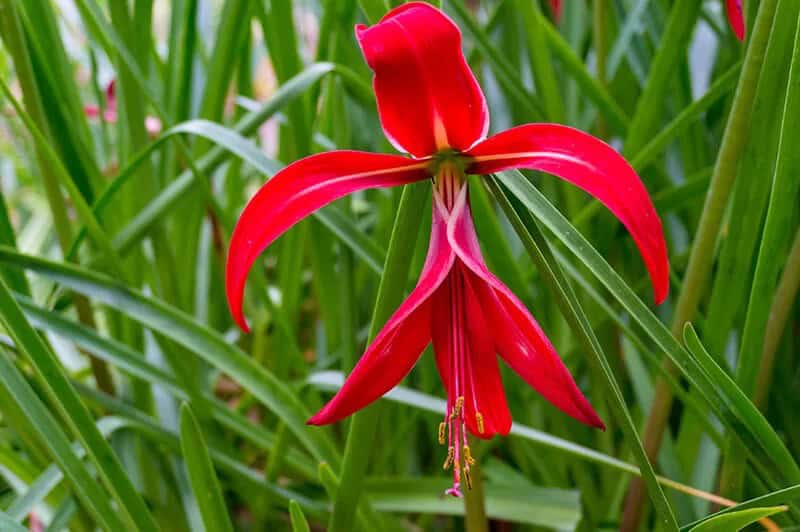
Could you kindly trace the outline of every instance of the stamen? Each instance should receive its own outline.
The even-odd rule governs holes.
[[[484,426],[484,422],[482,414],[480,412],[476,412],[475,416],[476,420],[477,426],[479,433],[483,434],[485,431]]]
[[[453,464],[455,449],[452,445],[448,449],[448,453],[443,465],[443,469],[446,470]]]
[[[465,467],[464,472],[464,476],[468,490],[472,490],[472,482],[470,472],[468,467]]]
[[[464,402],[464,398],[463,396],[459,396],[456,401],[455,405],[454,414],[456,417],[460,417]]]
[[[442,421],[439,425],[438,432],[438,440],[439,444],[443,445],[445,443],[445,439],[446,423]]]
[[[472,465],[476,463],[475,459],[471,456],[471,452],[469,447],[468,445],[464,445],[463,447],[464,461],[466,465]]]

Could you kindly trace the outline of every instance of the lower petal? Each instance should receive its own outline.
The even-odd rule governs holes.
[[[373,402],[399,383],[410,371],[424,349],[431,340],[431,298],[447,277],[454,263],[455,255],[448,243],[446,221],[438,210],[434,208],[428,255],[417,285],[408,297],[394,313],[360,359],[340,390],[308,423],[318,425],[336,422]]]
[[[492,335],[497,352],[512,369],[547,400],[569,415],[582,422],[595,427],[604,428],[603,423],[582,393],[541,328],[525,307],[505,285],[489,271],[482,258],[466,196],[463,190],[453,209],[448,225],[448,241],[459,258],[473,273],[471,286],[477,296],[483,315],[493,328]]]

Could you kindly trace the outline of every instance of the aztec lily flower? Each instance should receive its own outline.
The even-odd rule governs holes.
[[[745,27],[742,6],[742,0],[725,0],[727,17],[731,28],[736,36],[740,41],[744,40],[745,34]],[[557,22],[560,18],[562,10],[561,0],[550,0],[550,5],[555,19]]]
[[[246,205],[231,238],[226,275],[227,298],[235,321],[245,332],[248,328],[242,313],[242,297],[247,274],[260,253],[291,226],[314,211],[356,190],[403,185],[433,178],[432,228],[427,258],[417,286],[394,313],[360,359],[339,392],[308,423],[318,425],[336,422],[380,398],[408,374],[427,345],[432,342],[436,363],[447,393],[447,413],[439,428],[439,441],[449,447],[445,467],[453,466],[454,486],[447,493],[459,495],[462,476],[469,487],[469,468],[473,461],[467,445],[467,432],[481,438],[508,434],[512,422],[504,394],[496,354],[553,405],[581,422],[599,428],[605,427],[578,387],[546,336],[520,300],[488,270],[479,248],[468,199],[466,174],[488,174],[512,168],[527,168],[555,174],[589,192],[613,211],[630,231],[643,256],[654,286],[656,302],[661,302],[668,292],[668,262],[661,224],[643,184],[626,161],[605,143],[581,131],[555,124],[532,124],[516,127],[486,139],[488,114],[485,98],[461,51],[461,32],[447,16],[428,4],[413,1],[391,11],[376,26],[356,26],[357,39],[373,72],[380,121],[389,141],[414,158],[352,151],[336,151],[309,156],[286,167],[266,183]]]

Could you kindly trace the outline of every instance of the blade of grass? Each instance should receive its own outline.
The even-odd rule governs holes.
[[[781,262],[776,258],[781,256],[791,241],[792,222],[797,205],[797,194],[800,189],[800,152],[797,148],[800,143],[800,137],[797,133],[795,118],[800,115],[800,17],[798,20],[784,109],[781,124],[779,145],[769,201],[748,304],[736,371],[736,381],[745,394],[751,397],[755,396],[760,356],[764,345],[769,313],[774,297],[781,266]],[[731,441],[728,447],[721,482],[726,494],[738,499],[743,489],[746,453],[737,442]]]
[[[230,520],[219,482],[215,473],[203,435],[188,403],[184,403],[180,410],[180,438],[183,455],[194,495],[204,523],[206,530],[224,532],[233,530],[233,526]]]
[[[765,0],[759,4],[758,16],[753,31],[748,38],[748,44],[741,75],[716,161],[715,168],[691,250],[681,290],[674,311],[671,331],[676,338],[680,335],[684,323],[693,319],[712,265],[716,241],[735,176],[740,157],[748,137],[752,113],[752,107],[778,0]],[[644,444],[650,456],[656,456],[660,447],[673,398],[665,383],[658,379],[656,386],[656,394],[644,432]],[[640,484],[631,487],[625,512],[627,523],[638,524],[643,498]],[[675,372],[677,368],[665,361],[670,371]]]
[[[108,530],[126,530],[118,514],[112,509],[108,495],[89,473],[85,466],[74,453],[66,436],[50,413],[24,378],[3,353],[0,357],[0,380],[9,393],[15,397],[20,407],[28,417],[40,441],[56,462],[69,480],[75,493],[98,524]]]
[[[168,337],[173,341],[185,347],[234,379],[269,409],[282,418],[298,439],[316,458],[338,464],[339,458],[327,434],[319,428],[310,429],[304,424],[310,414],[298,397],[287,385],[247,356],[218,333],[198,323],[190,316],[156,299],[142,295],[114,279],[70,265],[57,263],[22,254],[6,248],[0,248],[0,261],[35,271],[62,285],[85,295],[92,299],[119,309],[127,316]]]
[[[5,284],[0,280],[0,315],[15,343],[34,367],[50,399],[67,422],[74,434],[80,439],[93,463],[128,522],[145,531],[157,529],[152,517],[144,502],[137,492],[109,444],[97,429],[91,416],[85,405],[81,402],[65,375],[57,359],[30,325]]]

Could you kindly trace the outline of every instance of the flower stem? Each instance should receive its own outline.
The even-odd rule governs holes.
[[[369,341],[373,339],[397,306],[401,303],[413,256],[422,218],[419,214],[430,196],[430,183],[420,183],[404,187],[398,208],[384,266],[384,274],[380,283],[370,328]],[[328,531],[333,532],[351,532],[356,510],[363,486],[363,482],[370,453],[375,448],[374,441],[379,419],[380,404],[373,404],[352,416],[341,470],[339,487],[336,494]]]
[[[778,0],[765,0],[760,3],[759,10],[745,58],[739,83],[736,92],[698,227],[672,322],[672,332],[677,338],[681,338],[684,324],[694,318],[713,260],[715,246],[722,219],[735,178],[739,160],[748,137],[753,102]],[[655,396],[644,432],[644,446],[652,460],[657,456],[663,437],[667,419],[672,405],[673,395],[665,379],[658,379]],[[637,479],[632,484],[625,507],[623,522],[624,530],[635,530],[640,519],[644,500],[644,485]],[[665,369],[671,374],[677,374],[677,366],[665,360]]]
[[[480,464],[477,462],[470,465],[471,473],[471,489],[464,490],[465,520],[465,528],[467,532],[488,532],[488,522],[485,507],[485,499],[482,475],[480,468]],[[474,441],[471,446],[475,449]]]

